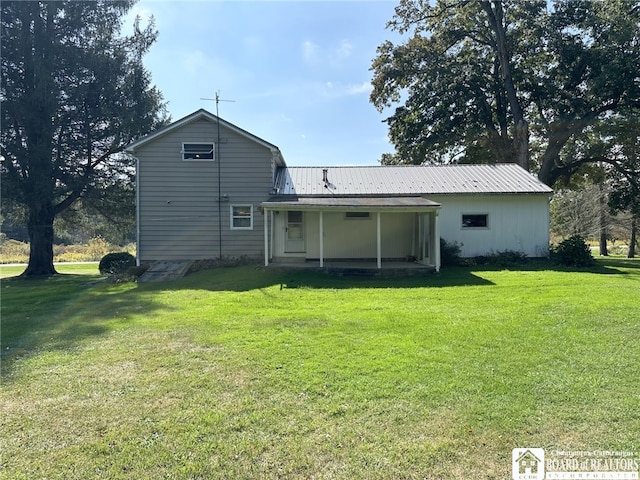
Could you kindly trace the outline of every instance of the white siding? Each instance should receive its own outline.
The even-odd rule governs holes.
[[[201,119],[174,130],[140,147],[137,151],[139,179],[139,257],[141,261],[180,259],[206,259],[220,257],[220,225],[222,229],[222,257],[257,256],[263,255],[263,217],[259,209],[261,202],[267,200],[273,181],[273,156],[270,150],[230,130],[221,129],[219,154],[215,161],[182,161],[181,150],[183,142],[205,143],[217,141],[217,127],[215,122]],[[253,229],[249,231],[230,229],[229,204],[253,204]],[[218,167],[220,167],[222,201],[220,205],[221,218],[218,217]]]
[[[549,237],[549,197],[545,195],[516,195],[501,194],[503,195],[428,195],[430,200],[441,203],[440,220],[440,236],[449,242],[456,242],[462,246],[461,253],[465,258],[510,250],[522,252],[531,257],[539,257],[548,255]],[[484,214],[488,214],[488,228],[462,228],[461,221],[462,214]]]

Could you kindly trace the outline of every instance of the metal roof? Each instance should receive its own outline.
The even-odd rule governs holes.
[[[409,196],[435,194],[470,194],[523,193],[550,194],[553,190],[517,164],[471,165],[405,166],[307,167],[291,167],[279,168],[274,187],[277,195],[318,196]],[[327,181],[323,182],[325,168]]]

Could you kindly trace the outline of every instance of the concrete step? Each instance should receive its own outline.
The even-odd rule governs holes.
[[[142,283],[146,282],[156,282],[174,280],[181,278],[187,273],[193,262],[193,260],[183,260],[179,261],[165,261],[155,262],[137,281]]]

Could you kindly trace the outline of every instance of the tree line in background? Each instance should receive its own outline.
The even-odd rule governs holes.
[[[108,199],[110,209],[103,214],[104,210],[95,208],[93,204],[80,200],[59,215],[54,221],[54,244],[61,245],[87,245],[92,239],[101,238],[110,244],[122,246],[135,242],[135,206],[134,185],[130,184],[126,195],[120,195]],[[4,204],[0,222],[2,229],[0,240],[12,239],[29,244],[29,233],[26,223],[27,214],[25,208],[7,201]]]
[[[552,242],[575,235],[597,242],[599,247],[599,254],[605,256],[610,254],[625,255],[633,259],[638,249],[637,217],[627,210],[620,211],[610,208],[607,201],[608,192],[600,185],[593,184],[578,190],[565,189],[556,192],[551,202],[550,215],[550,224]]]
[[[576,196],[598,194],[591,218],[596,218],[602,253],[606,253],[606,240],[616,236],[613,219],[629,218],[627,230],[633,247],[640,215],[640,1],[621,0],[497,1],[483,0],[400,0],[389,26],[407,39],[397,46],[388,40],[379,46],[373,65],[371,102],[382,112],[398,104],[386,121],[395,153],[383,155],[382,163],[391,164],[516,162],[559,192],[553,204],[555,233],[569,235],[580,229],[589,237],[595,230],[565,220]],[[30,254],[25,276],[53,274],[53,240],[82,241],[92,229],[127,240],[133,220],[133,169],[131,160],[121,153],[125,145],[169,121],[162,95],[154,86],[141,60],[158,36],[152,20],[143,28],[137,18],[131,36],[121,35],[122,18],[136,1],[97,0],[93,2],[55,1],[28,2],[8,1],[1,2],[1,114],[0,151],[4,229],[29,238]]]

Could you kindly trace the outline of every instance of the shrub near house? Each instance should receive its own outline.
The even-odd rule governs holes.
[[[560,264],[568,266],[583,267],[591,265],[594,263],[590,248],[583,238],[579,235],[575,235],[563,241],[551,250],[552,258]]]

